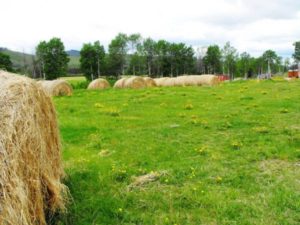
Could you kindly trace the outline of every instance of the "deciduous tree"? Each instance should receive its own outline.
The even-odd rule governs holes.
[[[69,61],[69,58],[65,50],[64,45],[60,39],[58,38],[53,38],[48,42],[44,41],[40,42],[38,46],[36,48],[36,54],[38,58],[42,68],[43,74],[45,79],[50,80],[56,79],[60,76],[65,75],[67,72],[67,65]]]
[[[4,53],[0,52],[0,69],[5,69],[3,70],[11,71],[13,70],[12,63],[10,59],[10,56]]]
[[[108,64],[110,72],[115,75],[120,75],[120,74],[124,75],[125,72],[126,60],[128,49],[128,44],[127,46],[128,41],[128,37],[126,34],[120,33],[111,41],[109,45],[108,54]]]
[[[211,45],[213,46],[209,46],[203,60],[206,68],[206,72],[216,74],[214,73],[219,73],[221,70],[221,51],[218,45]]]

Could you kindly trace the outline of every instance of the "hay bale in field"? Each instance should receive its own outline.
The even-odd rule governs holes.
[[[169,76],[169,78],[162,81],[161,86],[166,87],[172,87],[176,85],[176,78],[170,78]]]
[[[0,131],[1,129],[0,141],[0,224],[7,225],[47,225],[46,219],[58,211],[64,209],[66,188],[61,182],[61,180],[64,174],[61,162],[61,150],[55,110],[50,97],[44,91],[44,90],[31,79],[5,72],[0,71]]]
[[[190,75],[186,77],[185,84],[187,86],[197,86],[206,85],[201,83],[203,82],[201,76],[197,75]]]
[[[132,76],[134,77],[130,77],[126,79],[125,78],[124,84],[124,88],[128,88],[135,89],[145,88],[146,87],[146,83],[144,79],[142,77]]]
[[[146,84],[146,87],[156,87],[157,86],[155,81],[153,81],[155,80],[149,77],[145,77],[143,78]]]
[[[118,80],[117,80],[114,85],[114,88],[124,88],[125,80],[129,78],[122,78]]]
[[[50,96],[71,96],[73,92],[73,88],[72,87],[67,81],[60,79],[59,80],[47,81],[40,81],[38,82]]]
[[[182,75],[184,76],[179,76],[175,78],[166,77],[154,79],[158,87],[159,86],[166,86],[164,87],[171,86],[198,86],[207,85],[211,86],[220,83],[220,81],[218,78],[218,76],[212,75]]]
[[[191,79],[190,83],[191,82],[192,82],[196,85],[201,86],[211,86],[216,85],[220,83],[220,79],[215,75],[208,74],[206,75],[190,75]]]
[[[157,86],[161,87],[164,81],[170,78],[168,77],[163,77],[161,78],[155,78],[154,80]]]
[[[197,86],[197,82],[195,82],[195,76],[193,75],[184,75],[182,76],[178,76],[175,81],[175,86]]]
[[[92,90],[100,90],[105,89],[110,87],[110,85],[108,81],[105,79],[99,78],[94,80],[89,84],[87,89]]]
[[[128,77],[122,78],[117,81],[114,86],[114,88],[127,88],[136,89],[143,88],[147,87],[147,84],[143,77],[133,76],[132,77]]]
[[[178,76],[177,78],[176,76],[175,82],[175,86],[185,86],[185,82],[186,76]]]

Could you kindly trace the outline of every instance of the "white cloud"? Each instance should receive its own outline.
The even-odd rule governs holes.
[[[32,52],[40,40],[47,40],[54,36],[59,37],[63,40],[67,49],[80,49],[83,43],[99,40],[107,46],[112,38],[119,32],[130,33],[139,32],[145,37],[149,36],[155,39],[163,38],[170,41],[183,42],[196,46],[215,44],[223,45],[226,41],[230,41],[240,51],[247,51],[257,56],[270,47],[283,55],[291,54],[293,50],[292,42],[300,39],[300,1],[290,0],[208,0],[177,0],[173,1],[159,0],[112,0],[108,1],[102,0],[75,0],[71,1],[61,0],[11,0],[1,2],[0,26],[1,25],[0,45],[11,49]]]

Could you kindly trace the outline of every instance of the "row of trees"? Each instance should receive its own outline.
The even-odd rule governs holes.
[[[85,43],[80,51],[80,68],[82,73],[90,80],[105,75],[142,75],[146,74],[150,76],[177,76],[183,74],[203,74],[207,73],[218,74],[228,74],[231,78],[238,77],[252,77],[259,74],[268,73],[273,74],[287,71],[290,66],[290,59],[284,60],[273,51],[269,50],[265,51],[260,57],[252,57],[248,52],[239,53],[228,41],[222,49],[217,45],[212,45],[206,48],[200,48],[195,51],[192,47],[182,43],[172,43],[165,40],[160,40],[156,41],[150,38],[143,39],[140,34],[136,34],[128,35],[120,33],[110,42],[107,53],[104,47],[99,41],[92,43]],[[63,76],[67,74],[69,57],[65,50],[63,42],[58,38],[53,38],[47,42],[42,40],[36,48],[36,57],[33,61],[33,77],[42,77],[46,79],[55,79],[59,76]],[[0,67],[8,70],[12,70],[12,65],[7,55],[0,53]],[[295,51],[293,55],[295,62],[300,62],[300,41],[295,43]]]
[[[287,71],[290,65],[290,60],[285,58],[285,61],[272,50],[268,50],[264,52],[261,56],[256,58],[251,56],[249,53],[245,52],[238,54],[237,50],[227,42],[222,49],[217,45],[213,45],[208,47],[206,51],[198,51],[198,55],[197,59],[198,67],[197,72],[204,73],[212,73],[225,74],[229,75],[231,79],[235,76],[248,78],[258,74],[268,73],[269,74],[273,74]]]
[[[213,45],[206,48],[199,49],[195,52],[191,46],[187,46],[183,43],[171,43],[164,40],[155,41],[150,38],[144,39],[138,34],[127,35],[120,32],[111,42],[108,48],[108,52],[105,53],[104,48],[99,42],[84,44],[80,52],[81,58],[81,69],[89,80],[102,74],[121,75],[128,74],[139,75],[143,74],[161,76],[176,76],[182,74],[202,74],[206,73],[219,74],[228,74],[232,80],[235,76],[248,78],[262,73],[273,74],[287,71],[290,66],[290,59],[284,60],[272,50],[267,50],[259,57],[252,57],[248,52],[239,53],[228,41],[222,49],[217,45]],[[298,61],[295,49],[294,59]],[[102,68],[100,73],[99,67]]]
[[[164,40],[155,41],[151,38],[143,39],[140,34],[136,34],[128,35],[120,33],[112,40],[108,48],[108,53],[106,54],[102,45],[98,42],[84,44],[80,52],[80,56],[81,69],[88,79],[92,79],[96,76],[100,76],[102,74],[109,74],[117,76],[126,74],[141,75],[143,74],[165,76],[169,75],[173,76],[186,73],[191,73],[195,72],[195,60],[193,48],[182,43],[171,43]]]

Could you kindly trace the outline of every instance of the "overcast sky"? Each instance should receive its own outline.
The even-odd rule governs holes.
[[[241,52],[246,51],[255,56],[262,54],[266,49],[273,49],[280,55],[289,57],[293,52],[293,42],[300,39],[300,0],[172,0],[78,0],[3,0],[1,4],[0,21],[0,45],[11,49],[33,53],[36,45],[42,40],[48,40],[53,37],[60,37],[64,43],[67,49],[80,49],[83,43],[99,40],[106,48],[112,38],[120,32],[129,34],[138,32],[144,37],[151,37],[156,40],[161,39],[177,42],[182,42],[197,47],[215,44],[222,46],[228,41]]]

